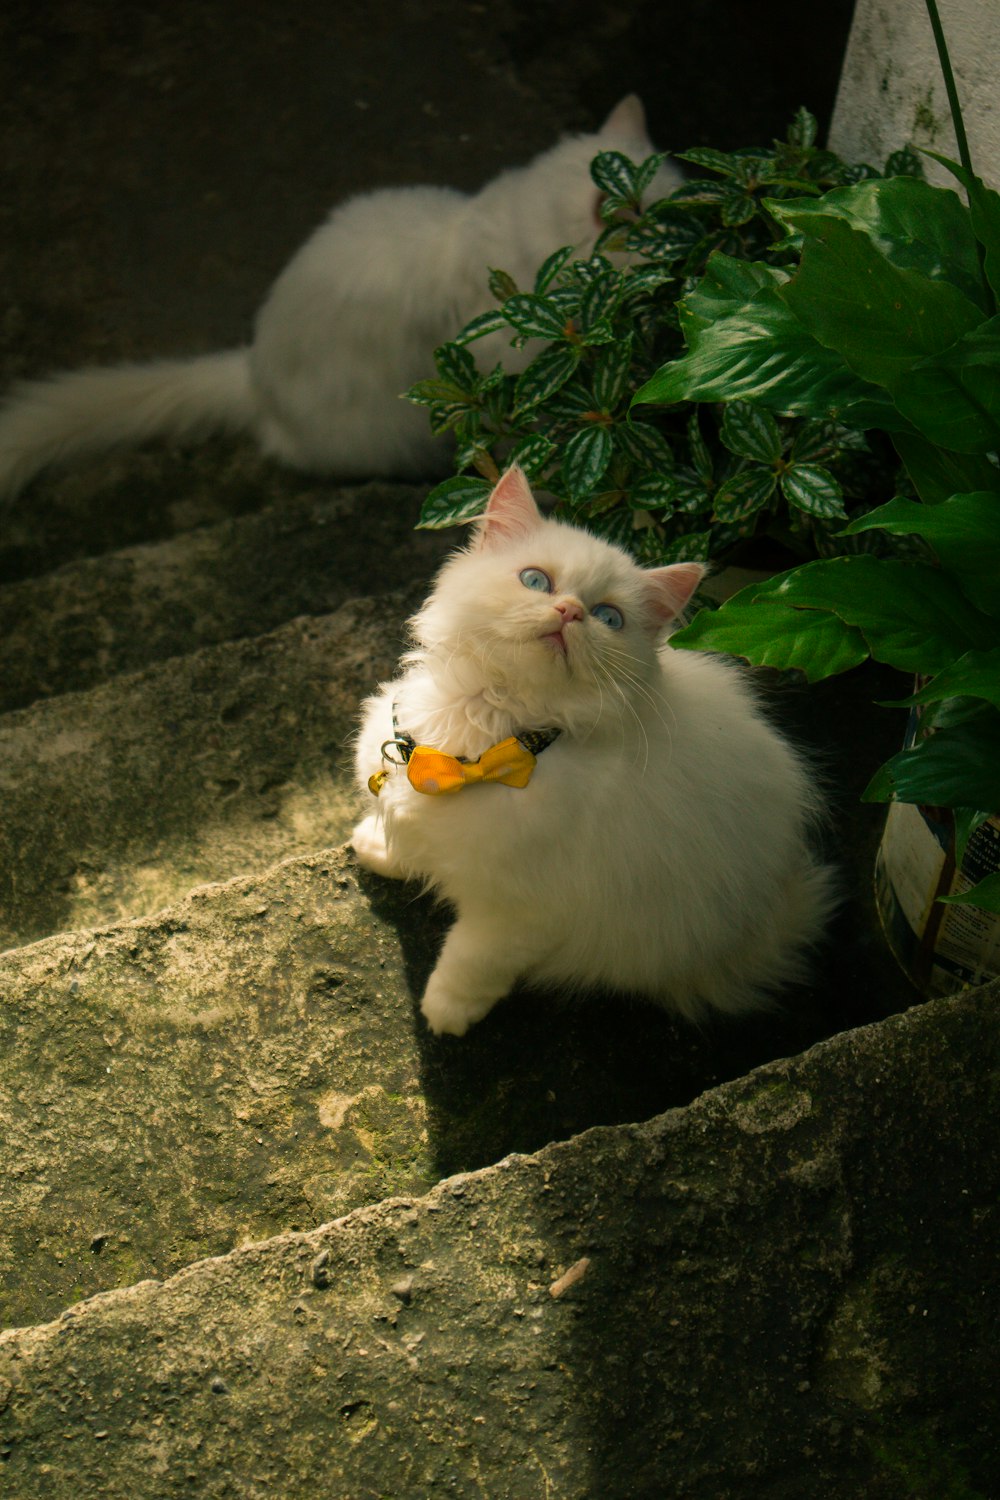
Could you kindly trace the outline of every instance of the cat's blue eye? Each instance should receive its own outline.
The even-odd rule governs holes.
[[[622,613],[615,605],[603,603],[594,607],[590,612],[593,617],[613,630],[617,631],[622,629],[624,625],[624,617]]]
[[[519,580],[526,588],[551,594],[553,588],[552,581],[544,571],[538,568],[530,567],[520,571]]]

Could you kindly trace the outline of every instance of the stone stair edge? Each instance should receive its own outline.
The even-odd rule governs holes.
[[[0,711],[0,735],[7,727],[19,727],[31,716],[41,714],[55,706],[103,695],[113,695],[119,687],[123,689],[153,680],[168,671],[177,671],[179,663],[210,661],[251,649],[255,644],[290,633],[309,622],[337,621],[341,615],[347,623],[367,606],[399,605],[409,609],[423,592],[419,583],[411,586],[348,596],[332,610],[320,613],[301,613],[254,635],[240,636],[200,645],[86,687],[68,689],[53,697],[44,697],[22,707]]]
[[[68,928],[19,945],[0,950],[0,976],[4,966],[12,964],[21,956],[36,958],[45,948],[73,950],[73,957],[82,946],[87,957],[102,939],[113,940],[144,931],[155,932],[160,929],[184,930],[186,925],[181,914],[187,909],[225,894],[253,893],[255,886],[275,877],[288,868],[308,868],[325,861],[342,865],[351,859],[351,845],[347,842],[291,855],[271,862],[259,869],[216,881],[198,882],[177,899],[151,912],[92,927]]]
[[[974,1006],[980,996],[1000,1005],[1000,980],[919,1003],[907,1010],[839,1032],[815,1043],[800,1053],[763,1062],[744,1074],[710,1086],[686,1104],[673,1106],[647,1118],[613,1125],[593,1124],[564,1139],[552,1140],[531,1153],[514,1151],[480,1168],[446,1174],[423,1193],[388,1196],[303,1230],[288,1230],[237,1245],[222,1254],[199,1257],[162,1278],[151,1277],[92,1294],[39,1323],[0,1327],[0,1354],[14,1338],[41,1336],[83,1316],[87,1317],[147,1294],[165,1293],[211,1271],[250,1263],[286,1249],[302,1249],[353,1229],[369,1229],[398,1214],[422,1209],[431,1214],[444,1200],[456,1198],[507,1173],[528,1169],[541,1171],[580,1150],[665,1136],[685,1121],[699,1122],[702,1135],[728,1116],[735,1116],[740,1128],[752,1135],[787,1130],[804,1118],[800,1102],[783,1096],[788,1073],[807,1073],[818,1064],[821,1069],[838,1055],[863,1046],[875,1034],[894,1039],[913,1026],[919,1031],[933,1027],[937,1017],[953,1015]],[[157,919],[139,918],[120,924],[120,931],[154,923]],[[281,866],[307,863],[318,856],[307,855],[281,862]],[[321,1286],[322,1265],[312,1266],[313,1286]],[[781,1080],[782,1097],[772,1097],[772,1080]],[[216,887],[206,886],[191,895],[209,894]],[[59,943],[62,935],[30,946]],[[228,888],[245,882],[241,877],[225,883]],[[889,1048],[890,1066],[897,1061]]]
[[[42,1335],[73,1320],[160,1289],[166,1291],[214,1268],[236,1267],[285,1249],[302,1248],[352,1229],[365,1229],[404,1211],[433,1212],[440,1201],[514,1170],[529,1168],[541,1170],[562,1156],[603,1143],[634,1141],[639,1136],[663,1134],[681,1121],[705,1116],[701,1129],[706,1133],[742,1096],[750,1099],[742,1124],[749,1133],[767,1132],[777,1118],[776,1129],[785,1129],[799,1118],[796,1102],[777,1101],[777,1117],[769,1093],[773,1080],[786,1081],[789,1070],[805,1070],[860,1044],[876,1033],[888,1038],[911,1026],[930,1026],[934,1015],[971,1004],[980,990],[962,990],[937,999],[916,1003],[908,1010],[856,1026],[813,1043],[802,1052],[761,1062],[744,1074],[710,1086],[686,1104],[672,1106],[646,1118],[611,1125],[593,1124],[566,1138],[553,1140],[531,1152],[513,1151],[481,1168],[447,1174],[422,1194],[391,1195],[305,1229],[283,1231],[234,1246],[224,1253],[199,1257],[162,1278],[149,1277],[87,1296],[40,1323],[0,1327],[0,1354],[13,1337]],[[130,919],[105,928],[56,935],[0,954],[0,978],[5,959],[50,946],[54,951],[78,939],[87,957],[97,939],[182,924],[172,914],[222,891],[233,892],[242,887],[249,895],[263,877],[292,866],[307,867],[327,859],[342,863],[349,856],[349,844],[281,860],[258,876],[243,876],[194,888],[183,900],[152,915]],[[981,986],[982,994],[1000,999],[1000,980]],[[313,1266],[313,1285],[320,1286],[321,1266]]]

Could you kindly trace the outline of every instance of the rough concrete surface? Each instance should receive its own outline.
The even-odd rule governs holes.
[[[432,1038],[415,1010],[449,917],[412,887],[360,874],[345,851],[329,850],[285,862],[271,870],[205,888],[154,915],[96,932],[67,933],[0,955],[0,1111],[6,1146],[0,1194],[0,1325],[42,1320],[95,1291],[178,1270],[184,1263],[285,1229],[306,1227],[399,1190],[423,1190],[444,1174],[483,1167],[514,1151],[529,1151],[597,1124],[627,1122],[691,1100],[718,1079],[739,1076],[757,1061],[799,1049],[837,1024],[828,1007],[808,991],[793,998],[787,1013],[696,1031],[661,1011],[611,994],[572,1004],[526,990],[506,1002],[462,1040]]]
[[[206,645],[261,634],[297,616],[327,614],[352,596],[422,585],[454,538],[414,529],[426,488],[374,482],[349,489],[306,489],[249,514],[181,533],[177,537],[67,564],[41,577],[0,586],[0,712],[22,707],[39,697],[80,690]],[[386,621],[386,641],[398,638],[395,619]],[[277,476],[265,474],[262,462],[257,473],[275,489]]]
[[[598,1131],[442,1184],[426,1197],[385,1202],[303,1235],[287,1235],[82,1304],[51,1324],[0,1336],[0,1441],[8,1482],[20,1499],[81,1495],[134,1497],[411,1496],[724,1500],[897,1500],[995,1496],[1000,1485],[995,1337],[1000,1298],[996,1256],[998,1161],[995,1126],[981,1079],[997,1079],[1000,989],[997,985],[841,1036],[800,1058],[774,1064],[646,1124]]]
[[[872,668],[814,690],[769,686],[772,710],[818,756],[835,798],[829,845],[844,867],[845,907],[812,977],[774,1014],[694,1032],[657,1010],[606,994],[581,1003],[520,991],[462,1040],[430,1037],[415,1008],[449,916],[411,888],[361,875],[338,842],[355,814],[339,773],[357,701],[397,658],[401,623],[439,553],[440,538],[407,537],[426,484],[346,489],[269,464],[246,441],[217,439],[186,451],[161,444],[41,477],[0,519],[0,701],[0,878],[7,939],[52,935],[0,955],[0,1321],[19,1326],[0,1336],[0,1492],[6,1497],[414,1497],[437,1494],[519,1500],[991,1500],[1000,1490],[995,1432],[997,986],[894,1016],[913,1000],[880,942],[869,886],[880,813],[857,802],[872,767],[894,750],[902,727],[872,702],[904,696],[905,685]],[[454,0],[312,6],[12,0],[0,18],[0,382],[61,367],[240,344],[273,276],[339,197],[380,184],[430,181],[471,188],[639,89],[660,145],[742,146],[778,135],[801,102],[827,119],[852,6],[848,0],[806,11],[796,0],[642,0],[564,7]]]
[[[419,601],[419,591],[350,601],[330,616],[300,618],[270,634],[208,647],[86,692],[66,694],[0,718],[0,950],[67,928],[94,926],[161,908],[195,885],[265,867],[278,858],[344,840],[357,818],[350,741],[361,699],[394,670],[405,634],[404,621]]]
[[[334,850],[282,865],[265,876],[205,888],[157,917],[100,934],[72,933],[0,957],[0,1066],[5,1165],[0,1197],[0,1327],[44,1320],[96,1290],[175,1272],[187,1262],[293,1227],[304,1228],[398,1191],[422,1191],[437,1178],[428,1143],[413,1014],[397,936],[360,893],[350,863]]]

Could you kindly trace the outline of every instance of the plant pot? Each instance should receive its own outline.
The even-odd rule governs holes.
[[[991,817],[970,839],[960,868],[955,865],[954,823],[950,810],[903,803],[892,803],[876,861],[875,878],[876,903],[885,935],[895,957],[916,987],[929,996],[946,994],[1000,975],[1000,916],[971,905],[943,905],[938,897],[963,893],[980,879],[1000,868],[1000,817]]]
[[[944,995],[1000,975],[1000,915],[969,905],[944,904],[939,897],[966,893],[976,882],[1000,869],[1000,815],[993,815],[970,836],[961,864],[956,864],[954,817],[950,809],[894,801],[890,807],[875,866],[875,898],[880,920],[891,951],[914,985],[926,996]],[[912,711],[904,744],[909,747],[922,733],[919,709]]]

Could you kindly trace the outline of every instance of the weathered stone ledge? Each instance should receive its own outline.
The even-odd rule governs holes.
[[[395,671],[407,617],[422,596],[419,584],[407,593],[351,600],[329,617],[302,617],[267,635],[212,646],[79,694],[73,692],[0,718],[0,949],[55,933],[159,910],[196,885],[262,869],[281,858],[343,841],[356,818],[350,744],[360,699]]]
[[[57,1321],[0,1337],[0,1449],[7,1481],[18,1496],[234,1497],[297,1494],[515,1496],[520,1500],[683,1495],[691,1500],[841,1500],[992,1496],[1000,1483],[993,1328],[1000,1309],[997,1239],[998,1154],[991,1101],[998,1069],[1000,984],[843,1034],[800,1057],[772,1064],[645,1124],[600,1130],[440,1185],[426,1197],[371,1206],[307,1234],[289,1234],[81,1304]]]

